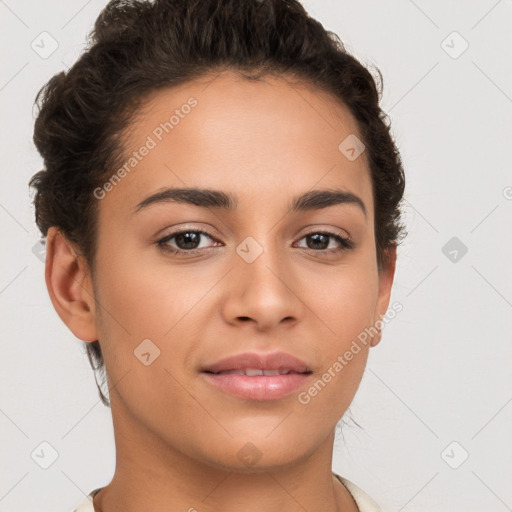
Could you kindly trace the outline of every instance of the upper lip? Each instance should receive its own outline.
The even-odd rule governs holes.
[[[227,357],[216,362],[202,367],[201,371],[217,373],[223,371],[248,369],[275,370],[287,370],[299,373],[309,373],[312,371],[305,362],[291,355],[284,352],[276,352],[264,354],[252,353],[247,352]]]

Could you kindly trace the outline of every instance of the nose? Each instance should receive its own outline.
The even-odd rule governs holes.
[[[250,264],[236,254],[233,268],[229,275],[229,284],[226,288],[226,296],[223,302],[222,311],[224,317],[227,322],[234,325],[239,325],[243,323],[252,324],[256,330],[263,332],[275,328],[281,324],[293,325],[300,319],[305,306],[300,297],[300,290],[297,285],[299,281],[293,274],[293,269],[275,249],[265,247],[263,252]]]

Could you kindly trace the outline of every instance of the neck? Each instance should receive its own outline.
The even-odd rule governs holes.
[[[122,410],[115,410],[112,401],[116,451],[116,470],[111,482],[96,495],[93,502],[97,512],[124,512],[174,510],[193,512],[260,512],[264,510],[268,512],[358,512],[357,507],[351,495],[339,480],[331,474],[334,433],[310,454],[305,454],[301,459],[277,466],[227,467],[202,460],[180,451],[178,447],[170,445],[131,417],[120,414]]]

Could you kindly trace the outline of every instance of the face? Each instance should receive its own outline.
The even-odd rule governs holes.
[[[329,95],[313,88],[270,77],[256,83],[228,73],[152,94],[125,139],[127,165],[96,194],[99,202],[98,248],[96,258],[94,323],[107,367],[113,416],[126,432],[144,431],[167,447],[212,466],[245,469],[248,460],[258,460],[252,470],[274,467],[309,457],[329,438],[354,396],[362,376],[371,342],[361,343],[361,333],[381,318],[388,306],[392,272],[377,273],[371,181],[365,153],[351,160],[338,147],[343,140],[360,133],[350,111]],[[285,376],[213,375],[205,371],[223,358],[249,353],[261,357],[279,352],[291,355],[306,365]],[[209,190],[201,195],[170,190],[191,188]],[[247,368],[258,367],[256,360],[240,363]],[[284,358],[273,365],[294,366]]]

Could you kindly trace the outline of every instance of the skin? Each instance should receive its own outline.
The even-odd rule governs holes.
[[[333,97],[313,87],[267,76],[263,81],[249,81],[229,71],[152,94],[125,139],[127,154],[141,147],[154,129],[192,96],[199,102],[134,169],[100,200],[95,277],[69,241],[54,227],[48,233],[46,281],[54,308],[72,332],[85,343],[99,339],[106,363],[116,443],[116,470],[113,479],[94,499],[95,508],[105,512],[146,510],[249,511],[357,511],[349,492],[331,473],[335,426],[351,403],[362,377],[370,348],[381,340],[378,334],[306,405],[299,403],[296,392],[279,400],[261,402],[229,396],[206,383],[199,372],[201,366],[244,351],[266,352],[285,351],[307,362],[314,371],[304,391],[342,355],[362,331],[381,319],[388,307],[395,268],[396,248],[390,248],[391,263],[380,274],[377,269],[371,181],[365,153],[351,162],[337,149],[342,139],[360,131],[348,109]],[[171,202],[153,204],[133,214],[134,207],[154,192],[172,186],[210,188],[235,195],[239,205],[232,211]],[[367,209],[367,217],[355,204],[341,204],[305,212],[286,213],[291,198],[314,189],[343,189],[359,196]],[[201,254],[187,255],[187,246],[175,238],[166,244],[184,251],[180,256],[163,251],[156,242],[181,228],[206,230],[212,238],[200,236]],[[326,249],[344,248],[332,237],[326,237],[324,246],[306,236],[324,230],[350,236],[356,247],[328,254]],[[250,235],[264,250],[252,264],[241,258],[235,249]],[[133,353],[143,339],[151,339],[161,354],[147,367]],[[246,464],[236,455],[248,441],[257,447],[261,458],[253,465]]]

